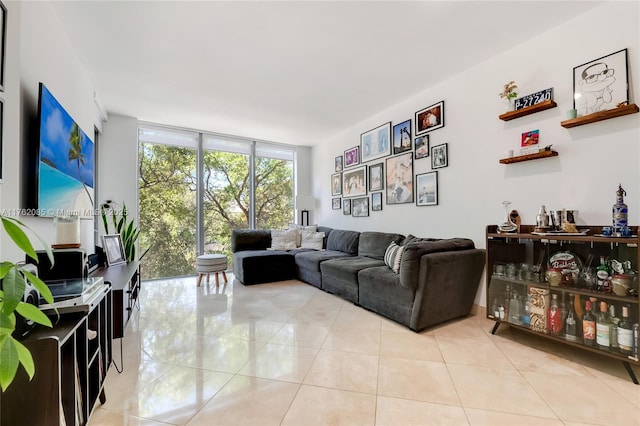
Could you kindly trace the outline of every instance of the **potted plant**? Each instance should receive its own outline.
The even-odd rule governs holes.
[[[108,200],[100,206],[102,220],[106,234],[110,234],[109,224],[107,216],[110,215],[113,223],[114,233],[120,233],[127,263],[136,259],[136,249],[135,244],[139,236],[139,229],[135,226],[133,218],[129,221],[128,221],[126,204],[123,201],[123,205],[122,209],[117,209],[118,203],[111,200]]]
[[[517,86],[514,81],[510,81],[504,85],[503,90],[499,95],[501,99],[506,99],[508,104],[507,107],[507,111],[512,111],[514,108],[514,101],[518,95],[517,91]]]
[[[4,392],[13,381],[19,366],[23,367],[30,380],[35,372],[35,366],[30,351],[13,336],[16,326],[16,312],[26,319],[52,328],[51,320],[35,306],[22,302],[25,290],[25,279],[29,281],[40,293],[47,303],[53,304],[53,297],[47,285],[36,276],[23,269],[19,264],[3,260],[0,264],[0,278],[2,282],[0,293],[0,387]],[[19,220],[0,215],[1,222],[6,233],[22,252],[37,262],[38,258],[31,242],[23,229],[30,229]],[[54,260],[50,248],[38,237],[45,248],[50,261],[53,266]]]

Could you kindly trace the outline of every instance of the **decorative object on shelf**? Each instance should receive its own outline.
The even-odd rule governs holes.
[[[362,163],[390,155],[391,151],[391,122],[388,122],[366,132],[360,135],[360,144]],[[409,142],[411,139],[409,136]]]
[[[535,231],[538,232],[543,232],[546,230],[550,229],[549,222],[549,215],[547,214],[545,205],[541,205],[538,215],[536,217],[536,227]]]
[[[427,206],[438,205],[438,171],[432,171],[432,172],[416,175],[416,190],[417,194],[416,203],[417,206]]]
[[[399,154],[403,152],[408,151],[412,149],[411,126],[411,120],[407,120],[399,124],[393,126],[393,147],[392,151],[393,155]]]
[[[415,155],[415,159],[417,159],[429,157],[430,148],[429,145],[429,134],[417,137],[414,139]]]
[[[553,101],[553,88],[548,88],[529,95],[524,96],[520,98],[515,99],[515,109],[513,110],[518,110],[548,101]]]
[[[413,154],[409,152],[397,156],[386,159],[386,179],[385,183],[386,193],[386,205],[396,204],[414,203],[413,178]]]
[[[58,215],[54,218],[54,223],[56,239],[56,243],[50,246],[55,249],[70,248],[78,248],[81,246],[80,227],[80,219],[78,215],[74,213]]]
[[[355,147],[349,149],[345,151],[344,152],[344,168],[351,167],[360,164],[360,159],[359,146],[355,146]]]
[[[342,195],[342,173],[336,173],[331,175],[331,195],[335,196],[336,195]]]
[[[617,108],[618,103],[629,101],[628,89],[627,48],[613,53],[578,66],[573,68],[573,75],[574,107],[577,111],[579,116],[585,116],[603,111]]]
[[[371,193],[371,210],[374,211],[382,211],[383,207],[382,206],[382,192]]]
[[[431,168],[434,169],[446,167],[448,166],[448,143],[438,145],[431,147]]]
[[[520,232],[521,218],[517,210],[512,210],[510,213],[510,218],[512,222],[516,224],[516,232]]]
[[[425,133],[444,127],[445,122],[444,109],[444,100],[435,104],[416,112],[415,115],[415,134],[418,135]]]
[[[100,206],[100,210],[105,232],[105,234],[110,234],[107,216],[110,212],[114,229],[114,233],[120,233],[126,260],[128,263],[136,259],[136,242],[140,233],[139,229],[134,223],[134,219],[128,221],[126,204],[123,202],[122,210],[118,208],[118,203],[110,200],[108,200]],[[140,259],[152,248],[150,246],[141,254]]]
[[[515,108],[515,102],[514,102],[518,95],[517,91],[517,86],[514,81],[510,81],[504,85],[503,90],[499,95],[501,99],[505,99],[507,102],[507,111],[513,111]]]
[[[517,228],[516,224],[511,221],[510,215],[510,211],[509,207],[512,203],[509,201],[502,201],[505,210],[505,214],[503,222],[498,225],[498,232],[503,233],[510,233],[515,232]]]
[[[102,236],[103,244],[103,248],[108,266],[111,266],[126,263],[127,261],[125,255],[122,239],[120,234],[108,234]]]
[[[535,129],[521,134],[521,146],[520,155],[526,155],[535,153],[539,152],[538,143],[539,145],[539,129]]]
[[[613,230],[616,234],[620,232],[623,228],[627,228],[628,224],[628,208],[624,201],[624,197],[626,194],[626,192],[619,183],[619,187],[616,193],[616,202],[612,208],[612,222]]]
[[[351,215],[351,199],[343,199],[343,215]]]
[[[360,167],[343,172],[343,188],[342,193],[343,197],[347,197],[362,196],[367,194],[367,179],[366,172],[367,168],[365,165]]]
[[[343,169],[343,156],[342,155],[335,157],[335,161],[334,159],[335,165],[335,172],[341,172]]]
[[[571,109],[567,111],[567,119],[575,119],[577,116],[577,110],[575,109]]]
[[[354,198],[352,201],[352,217],[369,217],[369,197],[363,197],[361,198]]]
[[[374,191],[380,191],[384,189],[384,182],[383,163],[378,163],[368,167],[369,175],[369,191],[373,192]]]
[[[332,198],[332,209],[335,210],[340,210],[341,208],[341,198],[337,197],[339,198]]]

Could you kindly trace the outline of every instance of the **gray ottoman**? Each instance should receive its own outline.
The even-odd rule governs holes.
[[[209,282],[209,273],[215,273],[216,286],[219,286],[219,278],[218,273],[222,272],[225,285],[227,282],[226,271],[228,264],[227,256],[220,254],[205,254],[197,257],[196,264],[197,273],[199,274],[197,284],[198,288],[201,284],[202,278],[205,274],[206,276],[207,285]]]

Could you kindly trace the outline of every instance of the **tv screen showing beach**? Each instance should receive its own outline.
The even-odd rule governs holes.
[[[39,142],[38,215],[49,217],[72,214],[76,214],[82,217],[88,217],[93,214],[94,182],[94,143],[81,129],[46,87],[41,83],[40,92],[40,138]]]

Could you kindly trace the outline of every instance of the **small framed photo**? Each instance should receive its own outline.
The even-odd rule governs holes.
[[[430,146],[429,143],[429,134],[417,137],[414,139],[415,155],[415,159],[417,159],[429,157]]]
[[[336,173],[331,175],[331,195],[335,196],[336,195],[342,195],[342,173]]]
[[[103,248],[108,266],[126,263],[126,258],[120,234],[108,234],[102,236],[103,244]]]
[[[369,191],[379,191],[383,190],[384,186],[383,163],[378,163],[368,167],[369,173]]]
[[[388,122],[377,127],[362,134],[360,143],[362,162],[363,163],[386,156],[390,155],[391,122]]]
[[[386,193],[386,205],[396,204],[414,203],[413,178],[413,153],[408,152],[403,154],[386,159],[386,179],[385,183]]]
[[[360,164],[360,159],[359,146],[356,146],[345,151],[344,154],[344,166],[345,168],[354,166]]]
[[[431,168],[434,169],[446,167],[448,166],[448,143],[441,144],[431,147]]]
[[[522,133],[521,138],[521,148],[529,148],[537,146],[539,142],[539,129],[535,129],[537,130],[534,130]]]
[[[628,81],[627,48],[602,57],[573,68],[574,107],[579,117],[617,108],[619,103],[629,102]]]
[[[343,188],[342,193],[343,197],[347,197],[362,196],[367,194],[366,166],[363,166],[343,172]]]
[[[341,172],[343,169],[343,156],[341,155],[336,157],[335,158],[335,172]]]
[[[415,115],[415,127],[416,131],[415,134],[418,135],[425,133],[444,127],[444,101],[441,101],[435,104],[416,112]]]
[[[342,200],[343,204],[342,206],[343,208],[343,215],[351,215],[351,199],[344,199]]]
[[[382,211],[383,207],[382,206],[382,192],[378,192],[376,193],[372,193],[371,196],[371,210],[374,211]]]
[[[412,149],[411,142],[412,141],[411,134],[411,120],[408,120],[399,124],[393,126],[393,153],[394,155],[411,150]]]
[[[352,201],[352,217],[369,217],[369,197],[363,197],[361,198],[354,198]]]
[[[416,206],[427,206],[438,205],[438,171],[433,171],[427,173],[416,175],[416,192],[417,196],[416,201]]]
[[[332,198],[332,209],[335,210],[340,210],[341,208],[341,198]]]

